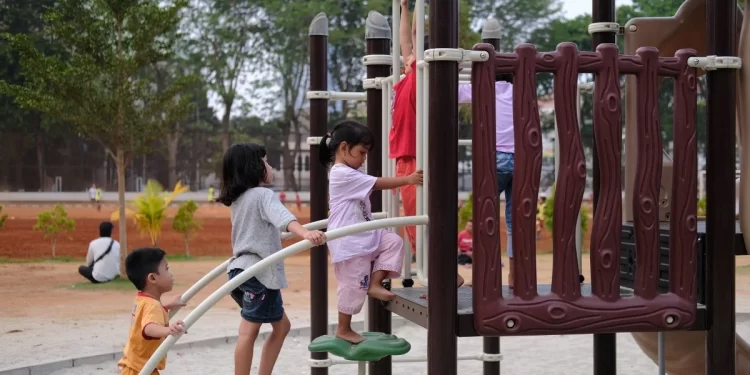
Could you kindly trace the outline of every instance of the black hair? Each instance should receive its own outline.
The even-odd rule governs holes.
[[[343,120],[336,125],[332,132],[323,137],[320,144],[319,157],[320,161],[323,165],[327,166],[333,162],[336,151],[341,143],[345,142],[351,147],[359,145],[374,147],[375,137],[371,129],[357,121],[351,120]]]
[[[222,166],[221,186],[219,196],[216,200],[226,206],[230,206],[234,202],[245,192],[249,189],[259,186],[262,182],[266,180],[267,175],[266,162],[262,159],[268,155],[264,146],[252,143],[241,143],[232,145],[224,154]]]
[[[429,35],[425,35],[424,38],[424,50],[428,50],[429,48]]]
[[[113,229],[113,225],[112,223],[108,221],[103,221],[105,222],[100,223],[99,230],[100,237],[111,237]]]
[[[506,82],[512,84],[513,82],[513,74],[511,73],[496,73],[495,80],[497,82],[501,81]]]
[[[159,274],[159,265],[166,255],[164,250],[157,248],[140,248],[135,250],[127,256],[125,263],[126,273],[128,278],[140,292],[145,289],[147,281],[148,275],[152,273]]]

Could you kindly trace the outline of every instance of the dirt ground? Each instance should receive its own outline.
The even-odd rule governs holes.
[[[0,231],[0,258],[23,259],[51,258],[51,242],[32,229],[36,222],[36,217],[40,212],[51,209],[52,205],[15,207],[7,205],[2,212],[9,215],[4,229]],[[231,254],[230,248],[231,225],[229,208],[219,204],[209,205],[205,204],[200,206],[195,216],[202,222],[202,228],[190,243],[190,252],[192,256],[227,256]],[[109,219],[110,214],[116,210],[116,205],[104,205],[99,213],[93,206],[85,204],[66,205],[69,217],[76,220],[76,229],[73,233],[61,235],[58,239],[56,250],[57,256],[82,258],[86,256],[89,242],[98,237],[98,227],[101,221]],[[185,244],[183,236],[170,228],[177,207],[170,207],[157,244],[171,254],[184,254]],[[132,249],[150,245],[150,237],[138,233],[131,220],[128,220],[128,247]],[[299,211],[295,205],[289,205],[288,209],[304,224],[309,222],[309,206],[303,205]],[[537,245],[538,252],[552,251],[552,244],[549,231],[545,230]],[[500,220],[500,237],[506,239],[504,220]],[[118,238],[118,225],[115,225],[114,239]],[[292,239],[284,243],[286,247],[298,240]]]

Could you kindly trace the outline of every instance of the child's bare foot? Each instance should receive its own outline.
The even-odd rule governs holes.
[[[336,337],[353,344],[358,344],[364,341],[365,339],[364,337],[357,333],[351,330],[345,331],[341,330],[337,330],[336,335]]]
[[[371,284],[368,289],[368,296],[378,300],[387,302],[395,299],[396,295],[382,286],[379,282],[376,284]]]

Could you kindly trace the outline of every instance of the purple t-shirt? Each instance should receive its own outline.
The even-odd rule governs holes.
[[[513,111],[513,86],[509,83],[501,81],[495,83],[496,117],[496,150],[508,153],[514,153]],[[459,84],[458,95],[458,99],[459,103],[471,103],[472,99],[472,88],[471,84]]]
[[[377,178],[343,164],[335,164],[331,169],[329,175],[329,202],[330,214],[327,230],[332,230],[347,226],[372,220],[371,205],[369,198]],[[356,257],[368,255],[375,251],[379,245],[382,233],[382,229],[353,234],[336,240],[328,241],[328,247],[332,257],[331,262],[336,263]]]

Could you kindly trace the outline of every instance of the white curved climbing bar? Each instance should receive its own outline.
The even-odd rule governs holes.
[[[180,299],[184,303],[189,302],[198,292],[204,288],[215,279],[226,272],[226,268],[231,258],[229,258],[201,278],[186,291],[182,295]],[[328,223],[328,218],[303,225],[303,227],[309,230],[318,230],[326,228]],[[372,213],[375,220],[389,217],[387,213],[383,212]],[[280,235],[282,240],[286,240],[295,236],[295,234],[288,232],[284,232]],[[169,315],[170,319],[176,315],[180,308],[175,308],[169,311]]]
[[[312,243],[308,240],[302,240],[275,253],[251,267],[223,285],[202,302],[182,320],[186,331],[201,317],[222,298],[238,287],[243,283],[256,275],[261,271],[291,256],[313,247]],[[327,241],[333,240],[357,233],[396,226],[417,225],[426,225],[428,221],[428,216],[414,216],[410,217],[390,218],[361,223],[326,232]],[[152,373],[158,363],[180,337],[174,336],[168,336],[140,371],[140,375],[148,375]]]

